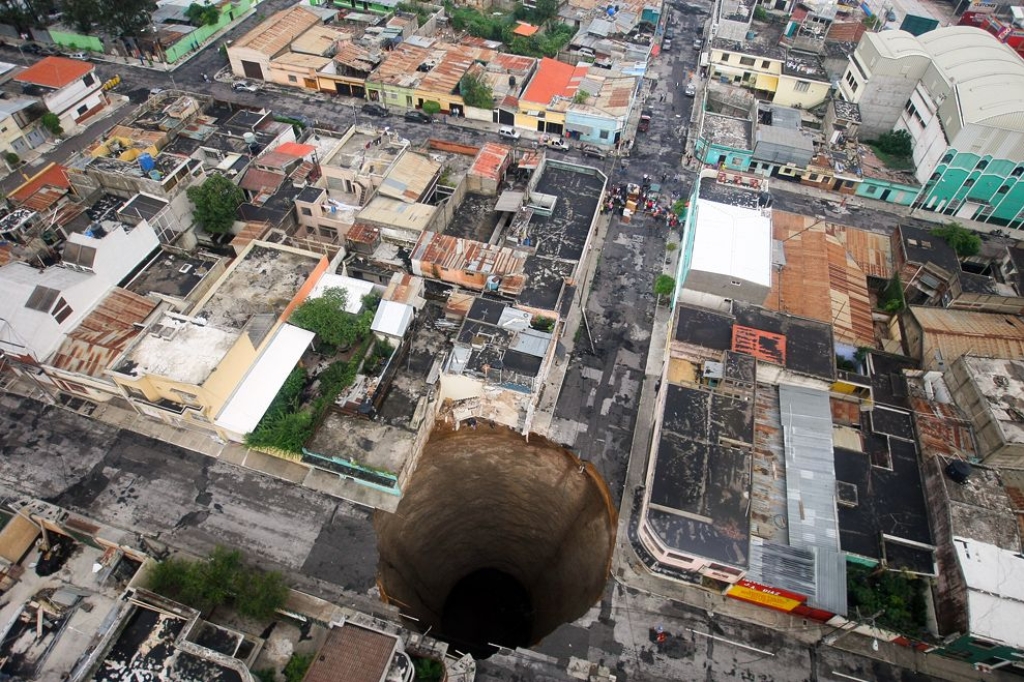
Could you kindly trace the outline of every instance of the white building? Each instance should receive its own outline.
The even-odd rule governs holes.
[[[1024,219],[1024,183],[1018,181],[1024,176],[1024,62],[1012,49],[981,29],[957,26],[936,29],[918,37],[898,30],[864,34],[840,83],[840,97],[860,105],[862,138],[869,139],[890,130],[905,130],[912,138],[916,179],[924,186],[913,205],[962,218],[1019,227]]]
[[[759,184],[760,179],[732,173],[722,173],[726,182],[720,181],[712,172],[709,177],[701,177],[686,220],[682,238],[682,255],[678,282],[681,289],[679,299],[698,305],[715,308],[730,300],[741,300],[760,305],[770,292],[772,272],[772,228],[770,209],[761,207],[759,194],[748,186],[734,183],[734,179]]]
[[[76,327],[87,314],[94,309],[107,294],[159,246],[159,240],[150,225],[143,221],[134,226],[108,222],[103,224],[103,236],[88,236],[77,233],[71,235],[64,247],[62,263],[42,270],[25,262],[12,262],[0,268],[0,349],[13,358],[29,364],[36,364],[46,359],[59,347],[68,332]]]
[[[85,61],[52,56],[45,58],[18,74],[14,80],[22,85],[25,94],[40,97],[48,110],[59,117],[62,128],[66,131],[106,106],[108,101],[102,89],[102,84],[92,64]]]

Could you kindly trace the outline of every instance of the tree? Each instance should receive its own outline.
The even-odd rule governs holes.
[[[578,89],[574,96],[573,100],[575,104],[586,104],[586,103],[590,96],[590,93],[582,89]]]
[[[884,153],[894,157],[902,158],[911,156],[913,148],[913,140],[907,131],[903,130],[896,130],[884,133],[878,137],[877,144],[878,149]]]
[[[672,295],[675,289],[675,279],[668,275],[662,274],[657,277],[655,281],[653,291],[658,298],[657,303],[660,307],[661,297]]]
[[[5,161],[11,166],[17,166],[21,160],[18,154],[11,151],[9,151],[4,154]]]
[[[459,90],[465,105],[489,110],[493,108],[493,91],[489,84],[478,74],[474,72],[467,72],[460,81],[459,86]]]
[[[539,22],[543,22],[553,18],[557,15],[559,7],[559,0],[536,0],[535,7],[533,14]]]
[[[347,292],[339,288],[328,288],[320,297],[307,299],[293,312],[289,321],[293,324],[317,334],[321,341],[341,349],[347,349],[368,333],[374,311],[369,308],[359,315],[351,314],[345,310],[347,303]]]
[[[46,112],[40,119],[40,124],[56,137],[61,137],[64,133],[59,117],[55,114],[51,112]]]
[[[175,558],[163,561],[155,566],[149,577],[149,589],[160,594],[206,612],[225,605],[233,606],[241,615],[262,620],[270,619],[287,598],[288,589],[281,574],[274,572],[265,572],[246,565],[240,551],[217,546],[207,558],[195,561]]]
[[[221,234],[229,231],[235,220],[238,207],[245,199],[243,191],[229,179],[223,175],[213,174],[201,185],[192,187],[187,190],[187,196],[194,205],[194,217],[208,233]]]
[[[157,7],[155,0],[99,0],[100,6],[97,21],[98,25],[111,35],[123,38],[128,37],[139,37],[149,32],[152,26],[151,14]]]
[[[301,682],[309,668],[313,660],[313,654],[303,654],[293,653],[291,657],[285,666],[283,672],[286,682]]]
[[[64,2],[62,5],[63,19],[80,33],[87,35],[92,33],[94,28],[97,24],[100,11],[100,0],[74,0],[74,2]]]
[[[951,222],[939,227],[933,228],[930,234],[945,240],[954,250],[959,257],[964,258],[975,255],[979,252],[981,245],[981,239],[978,234],[956,223]]]
[[[422,102],[421,109],[425,114],[433,116],[437,114],[441,111],[441,107],[439,103],[435,101],[430,100]]]
[[[201,5],[194,2],[185,10],[185,15],[193,25],[197,26],[216,25],[220,19],[220,12],[217,7],[211,5],[207,2]]]

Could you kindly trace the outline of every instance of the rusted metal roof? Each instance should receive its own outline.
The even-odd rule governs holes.
[[[910,401],[915,417],[915,422],[922,453],[926,455],[960,459],[970,459],[976,455],[972,428],[962,412],[953,404],[934,402],[921,397],[912,395]]]
[[[433,51],[427,48],[406,43],[402,43],[391,52],[387,59],[383,61],[367,79],[367,83],[379,83],[404,87],[415,87],[426,75],[417,68],[429,59]]]
[[[911,306],[906,310],[921,326],[924,334],[923,351],[925,357],[920,358],[923,368],[937,368],[942,363],[947,364],[966,354],[999,358],[1015,358],[1024,356],[1024,318],[1015,315],[996,313],[987,313],[952,309]]]
[[[240,253],[251,241],[262,239],[265,234],[271,227],[270,223],[263,221],[248,221],[243,229],[232,239],[231,244],[236,253]]]
[[[508,166],[510,159],[511,149],[507,146],[492,142],[488,142],[482,146],[469,170],[469,174],[494,180],[500,181],[504,171]]]
[[[433,182],[440,171],[442,165],[426,155],[410,152],[405,154],[397,161],[381,184],[378,190],[379,195],[396,199],[406,202],[418,202]]]
[[[739,325],[734,325],[732,331],[732,350],[753,356],[758,359],[778,365],[785,366],[786,352],[786,336]]]
[[[68,336],[53,356],[50,366],[66,371],[91,376],[99,376],[126,349],[128,345],[141,331],[139,326],[153,311],[157,305],[156,301],[123,289],[115,288]]]
[[[380,229],[363,223],[356,223],[348,231],[346,238],[350,243],[355,243],[374,244],[378,242],[380,238]]]
[[[774,279],[764,306],[777,310],[831,324],[835,335],[840,341],[856,346],[875,347],[875,342],[870,299],[866,276],[838,239],[828,233],[824,224],[815,225],[814,219],[785,212],[774,212],[773,217],[774,236],[781,241],[785,250],[785,265]]]
[[[846,226],[826,222],[826,231],[836,236],[845,246],[850,255],[866,275],[883,279],[890,279],[893,274],[891,245],[890,238],[886,235]]]
[[[312,27],[322,22],[320,18],[312,9],[299,5],[276,13],[233,42],[232,48],[247,48],[271,57],[276,55],[288,47],[290,43]]]
[[[272,193],[276,191],[285,180],[285,176],[282,174],[255,168],[248,169],[239,185],[242,189],[254,192],[260,192],[268,189]]]
[[[453,45],[445,47],[449,49],[440,60],[438,64],[427,73],[420,82],[418,87],[425,91],[448,94],[455,92],[462,77],[478,62],[486,63],[495,57],[495,51],[486,48],[465,46],[457,47]]]
[[[501,278],[500,291],[515,295],[522,291],[525,284],[525,277],[524,273],[526,258],[511,248],[487,244],[473,240],[461,238],[425,231],[419,238],[411,256],[411,261],[419,263],[424,274],[430,272],[436,267],[450,271],[463,271],[497,276]]]

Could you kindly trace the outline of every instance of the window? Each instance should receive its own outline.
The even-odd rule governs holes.
[[[810,88],[810,82],[804,81],[797,81],[794,87],[794,91],[799,92],[808,92]]]
[[[300,213],[305,216],[311,216],[312,212],[310,208],[306,207],[300,207]]]
[[[76,114],[79,116],[84,115],[88,110],[88,105],[82,105],[76,110]]]
[[[767,60],[763,60],[761,63],[761,68],[764,69],[770,69],[771,63]]]
[[[853,76],[852,72],[847,72],[845,80],[848,84],[853,92],[856,92],[859,86],[858,82],[856,80]]]
[[[298,78],[294,75],[289,75],[288,78],[288,82],[292,83],[296,83]]]
[[[600,130],[599,135],[600,139],[607,139],[609,138],[609,134],[607,130]]]
[[[941,158],[941,163],[948,164],[952,162],[955,156],[954,152],[950,152]]]
[[[867,194],[874,194],[876,190],[875,186],[866,185],[864,188],[864,193]]]
[[[1002,186],[997,189],[997,194],[1005,194],[1009,192],[1010,188],[1009,186],[1005,185]]]
[[[1021,177],[1024,172],[1024,166],[1020,166],[1013,169],[1010,175],[1013,177]]]
[[[85,86],[89,86],[93,85],[96,81],[93,74],[89,73],[83,78],[83,82]]]
[[[936,181],[940,179],[941,177],[941,173],[935,172],[930,176],[930,180],[932,181]]]
[[[731,285],[736,286],[740,286],[743,284],[738,280],[731,280]]]
[[[976,166],[976,170],[983,170],[988,166],[989,162],[988,160],[984,159],[983,159],[978,162]]]
[[[731,55],[728,53],[722,53],[721,57],[721,61],[724,63],[729,63]]]
[[[51,314],[59,324],[64,322],[69,317],[73,311],[69,305],[63,297],[60,297],[52,311]]]
[[[964,181],[964,187],[969,187],[967,188],[973,187],[975,183],[975,179],[968,178],[968,179]]]
[[[747,57],[740,57],[739,63],[743,66],[753,66],[756,62],[755,58]]]

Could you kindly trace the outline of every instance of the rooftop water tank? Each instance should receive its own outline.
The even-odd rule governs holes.
[[[152,155],[148,153],[142,153],[138,158],[139,166],[144,173],[148,173],[154,169],[156,165]]]
[[[247,145],[252,145],[256,143],[256,135],[251,132],[247,132],[242,135],[244,140]]]

